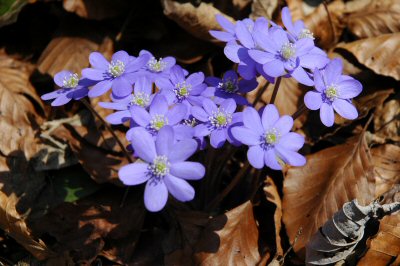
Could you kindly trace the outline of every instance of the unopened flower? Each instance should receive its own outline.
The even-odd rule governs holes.
[[[203,122],[195,127],[195,134],[198,136],[206,136],[210,135],[210,144],[215,148],[221,148],[227,139],[231,144],[238,145],[239,143],[232,136],[230,132],[230,128],[234,125],[241,123],[242,118],[241,113],[234,113],[237,107],[236,102],[232,99],[224,100],[218,107],[214,102],[209,99],[204,99],[202,107],[194,106],[192,110],[192,114],[195,118],[201,122]]]
[[[257,169],[261,169],[265,165],[275,170],[283,169],[281,163],[286,163],[295,166],[303,166],[306,162],[305,158],[297,152],[304,145],[304,137],[299,134],[290,131],[293,125],[293,121],[292,117],[285,115],[280,117],[277,109],[273,104],[269,104],[264,109],[261,118],[258,112],[253,107],[247,107],[243,112],[243,122],[244,126],[233,127],[231,131],[233,136],[242,143],[249,146],[247,156],[250,164]]]
[[[143,128],[139,127],[132,129],[132,146],[136,155],[143,161],[133,163],[122,167],[119,171],[119,179],[126,185],[138,185],[146,182],[144,197],[144,202],[146,207],[149,211],[156,212],[164,208],[168,198],[168,192],[178,200],[183,202],[193,200],[195,193],[193,187],[185,180],[199,180],[204,176],[205,172],[204,166],[197,162],[186,161],[190,156],[194,154],[197,148],[196,140],[188,139],[176,142],[174,138],[174,131],[171,127],[167,126],[161,129],[155,140],[152,135]]]
[[[362,90],[362,84],[350,76],[342,75],[342,70],[343,68],[341,59],[334,59],[328,64],[324,70],[314,69],[314,78],[315,90],[307,92],[304,98],[304,102],[307,107],[312,110],[316,110],[320,109],[320,117],[323,124],[329,127],[334,124],[334,110],[341,116],[347,119],[354,119],[358,117],[357,109],[352,104],[350,100],[360,94]]]
[[[43,95],[40,97],[44,100],[48,100],[55,99],[51,104],[53,106],[60,106],[66,104],[73,99],[78,100],[87,96],[88,92],[88,86],[94,85],[92,81],[85,79],[80,79],[77,73],[73,73],[70,71],[63,70],[63,71],[57,73],[54,77],[55,84],[61,88],[57,90]]]
[[[206,77],[206,83],[210,86],[207,90],[214,98],[214,102],[219,104],[226,99],[233,98],[238,105],[247,105],[248,101],[244,97],[239,94],[249,92],[253,90],[257,87],[258,83],[256,79],[247,80],[243,79],[239,80],[237,75],[235,71],[231,70],[224,73],[223,78],[211,77]]]
[[[97,82],[89,92],[89,97],[97,97],[104,94],[111,88],[113,93],[116,97],[122,98],[128,96],[132,91],[133,78],[132,75],[145,65],[149,59],[149,55],[143,55],[133,60],[125,51],[117,51],[112,57],[111,62],[108,62],[101,53],[95,52],[90,54],[89,58],[92,68],[87,68],[82,70],[82,75],[89,79]]]

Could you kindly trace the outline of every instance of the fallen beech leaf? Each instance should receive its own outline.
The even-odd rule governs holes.
[[[304,247],[310,238],[317,230],[321,226],[345,203],[353,199],[357,199],[362,204],[366,204],[370,202],[374,196],[375,188],[373,173],[373,167],[368,148],[366,144],[364,135],[362,133],[359,137],[351,139],[348,143],[343,144],[332,147],[307,156],[307,164],[303,167],[296,167],[290,168],[285,175],[283,190],[283,219],[290,242],[293,242],[299,229],[302,228],[302,232],[294,246],[294,250],[302,257],[304,254]]]
[[[335,0],[328,4],[326,8],[322,3],[310,14],[304,18],[304,22],[307,27],[313,32],[315,38],[318,45],[326,49],[333,47],[338,41],[340,37],[345,26],[344,19],[344,14],[343,14],[345,6],[342,0]]]
[[[297,111],[299,106],[303,103],[303,97],[306,91],[306,87],[298,83],[295,79],[291,78],[283,78],[281,81],[276,98],[274,103],[277,107],[281,115],[292,115]],[[256,106],[256,108],[260,108],[268,104],[271,98],[274,88],[274,84],[269,84],[268,86],[262,94],[261,97]],[[249,93],[248,93],[246,97],[250,103],[253,103],[261,89],[266,85],[266,81],[263,77],[259,77],[258,80],[259,84],[257,88]],[[305,114],[294,121],[294,128],[300,128],[305,121],[306,117]]]
[[[190,2],[186,3],[181,3],[177,1],[169,0],[161,0],[164,10],[164,14],[169,18],[173,20],[181,27],[190,33],[194,36],[201,39],[209,41],[217,41],[209,34],[209,30],[222,29],[217,22],[215,16],[221,12],[210,4],[208,4],[203,2],[202,1],[198,7],[193,6]],[[234,19],[227,17],[232,20]]]
[[[48,45],[41,55],[38,61],[38,68],[40,72],[50,74],[53,78],[56,73],[63,70],[67,70],[71,71],[75,73],[80,73],[82,69],[89,65],[89,55],[90,53],[99,49],[99,45],[96,43],[87,39],[79,37],[58,37],[53,39]]]
[[[90,114],[89,115],[87,110],[84,114],[76,119],[80,119],[81,124],[77,125],[72,122],[66,123],[62,126],[53,132],[52,136],[57,139],[68,143],[76,156],[83,167],[94,180],[99,183],[109,182],[110,181],[117,184],[121,184],[118,178],[118,171],[121,166],[129,163],[128,160],[121,151],[115,140],[109,131],[97,129]],[[121,131],[115,130],[115,132],[121,141],[127,146],[128,142]]]
[[[251,13],[249,17],[254,20],[259,17],[264,17],[270,20],[273,18],[273,14],[276,10],[278,7],[278,0],[265,1],[261,0],[254,0],[251,7]]]
[[[385,34],[378,36],[347,43],[342,43],[336,46],[343,49],[344,49],[353,54],[359,62],[372,70],[378,74],[392,77],[397,80],[400,80],[400,64],[398,64],[398,59],[400,55],[400,33],[394,33],[392,34]]]
[[[278,256],[283,256],[283,251],[281,243],[280,233],[282,225],[282,204],[280,196],[278,192],[277,186],[275,184],[273,180],[270,176],[267,176],[267,177],[264,183],[264,187],[263,189],[268,201],[276,205],[276,209],[274,215],[275,234],[276,246],[276,253],[275,257]]]
[[[287,5],[290,10],[292,17],[292,18],[294,21],[299,20],[303,20],[305,15],[303,9],[303,1],[301,0],[287,0]]]
[[[32,226],[37,234],[41,234],[45,233],[55,238],[57,242],[54,248],[59,254],[63,254],[67,252],[73,257],[76,264],[82,264],[89,265],[99,255],[105,256],[110,260],[123,264],[127,264],[135,248],[143,223],[145,215],[145,210],[138,193],[131,192],[127,197],[122,208],[120,205],[123,193],[120,188],[108,188],[83,199],[75,203],[65,203],[50,211],[49,214],[36,221]]]
[[[1,134],[0,145],[0,152],[4,155],[8,155],[12,152],[18,150],[23,150],[26,158],[31,158],[38,150],[38,145],[34,132],[42,122],[42,117],[44,113],[42,102],[38,96],[35,90],[29,81],[30,71],[28,65],[10,58],[1,52],[0,57],[0,130]]]
[[[400,183],[400,147],[392,144],[386,144],[371,149],[372,160],[375,168],[374,169],[375,178],[376,186],[376,190],[375,197],[379,196],[393,187],[393,185]]]
[[[399,32],[400,30],[400,3],[395,0],[374,0],[363,6],[358,10],[347,10],[347,6],[351,5],[349,1],[346,5],[346,12],[353,12],[348,16],[347,25],[350,31],[358,37],[361,38],[365,38],[377,36],[380,36],[381,34]]]
[[[29,175],[29,172],[22,173],[19,163],[19,156],[14,158],[7,159],[0,155],[0,229],[4,230],[11,237],[39,260],[43,260],[54,254],[52,252],[41,239],[38,239],[33,236],[31,231],[27,226],[25,218],[26,214],[23,215],[17,211],[17,206],[20,202],[20,196],[24,193],[34,193],[33,189],[41,186],[44,180],[43,176],[35,176]]]
[[[254,265],[260,261],[260,255],[258,251],[258,229],[253,214],[252,202],[248,201],[223,215],[218,216],[210,220],[208,225],[202,235],[196,248],[195,256],[196,264],[205,265]]]
[[[382,217],[382,215],[389,215],[393,212],[400,209],[400,202],[380,205],[376,200],[365,206],[358,205],[357,199],[350,202],[346,202],[340,210],[319,229],[317,233],[312,236],[306,247],[306,263],[312,265],[321,265],[332,264],[345,259],[351,254],[363,237],[367,222],[371,219],[375,219],[376,220]],[[400,243],[400,238],[398,238],[398,243]],[[398,250],[400,252],[400,246]]]
[[[384,104],[379,105],[375,111],[374,122],[375,135],[383,138],[397,142],[400,141],[400,99],[394,99],[389,101]]]
[[[66,11],[76,13],[78,16],[89,19],[101,20],[115,17],[124,13],[129,9],[130,5],[129,6],[130,1],[118,0],[63,0],[63,6]]]

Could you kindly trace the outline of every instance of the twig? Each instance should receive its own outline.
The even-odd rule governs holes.
[[[281,81],[281,77],[278,77],[275,84],[273,92],[271,97],[270,104],[273,104],[276,98],[278,91]]]

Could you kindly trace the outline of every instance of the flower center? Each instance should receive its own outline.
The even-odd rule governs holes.
[[[263,140],[266,146],[267,147],[271,147],[275,145],[279,140],[281,136],[281,135],[277,129],[275,128],[271,128],[273,129],[268,130],[263,137]]]
[[[150,128],[156,131],[158,131],[163,127],[166,125],[168,125],[168,119],[163,115],[155,115],[150,121]]]
[[[299,35],[298,36],[299,39],[308,38],[315,40],[313,39],[315,39],[312,32],[308,29],[302,29]]]
[[[327,98],[331,101],[335,100],[338,96],[338,91],[336,86],[334,85],[330,85],[330,87],[329,85],[325,91],[325,94]]]
[[[294,44],[289,42],[288,42],[281,47],[281,51],[280,52],[282,57],[286,60],[287,60],[293,57],[296,53],[296,49]]]
[[[152,164],[150,164],[148,169],[149,169],[151,175],[156,178],[161,178],[168,174],[169,174],[170,166],[170,164],[167,157],[164,155],[162,156],[158,156],[154,159]]]
[[[143,107],[147,107],[149,105],[150,101],[150,95],[147,94],[142,92],[139,92],[135,94],[132,94],[131,104]]]
[[[122,61],[118,60],[116,61],[112,61],[109,66],[109,74],[113,76],[114,78],[117,77],[121,76],[124,73],[125,69],[125,65]]]
[[[174,89],[175,94],[179,101],[181,101],[185,99],[190,93],[191,89],[191,84],[187,84],[186,81],[184,81],[181,83],[176,84],[175,88]]]
[[[160,59],[158,60],[153,57],[152,57],[147,64],[148,67],[151,71],[156,72],[161,72],[166,68],[167,64],[168,63],[164,62],[162,58],[158,58]]]
[[[228,80],[223,83],[219,83],[218,87],[225,91],[225,92],[230,93],[234,93],[238,91],[239,90],[238,85],[236,81]]]
[[[191,127],[195,127],[198,123],[198,120],[197,122],[196,118],[193,117],[193,118],[186,119],[182,122],[183,124]]]
[[[232,121],[232,114],[230,113],[228,113],[221,109],[217,109],[219,110],[215,112],[213,112],[212,116],[209,117],[209,120],[211,124],[214,128],[223,128],[230,124]]]
[[[71,73],[68,77],[64,77],[63,82],[63,87],[66,88],[74,88],[78,85],[79,79],[78,74],[76,73],[72,74]]]

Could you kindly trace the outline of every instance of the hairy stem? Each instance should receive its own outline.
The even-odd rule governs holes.
[[[263,94],[270,83],[269,81],[266,81],[265,85],[258,91],[254,100],[252,104],[253,107],[258,103],[262,96],[262,94]]]
[[[292,116],[293,120],[294,120],[301,116],[307,109],[304,103],[302,103],[299,108]]]

